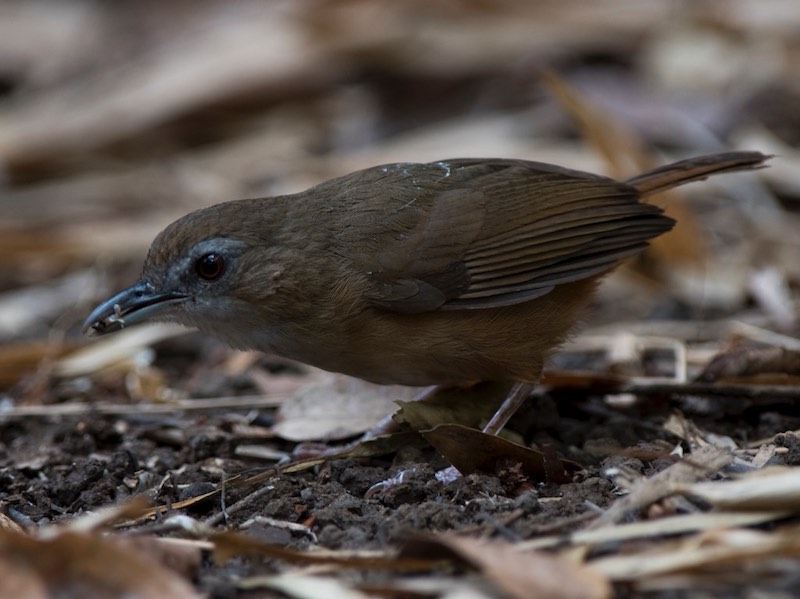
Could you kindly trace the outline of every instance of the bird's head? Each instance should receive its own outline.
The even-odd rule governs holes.
[[[254,306],[263,306],[267,298],[275,292],[278,275],[281,269],[274,245],[269,243],[270,227],[255,225],[246,201],[222,204],[194,212],[174,222],[157,236],[148,253],[140,279],[132,286],[116,294],[95,308],[83,323],[83,331],[90,335],[104,335],[143,321],[170,321],[199,328],[226,337],[225,327],[247,319]]]

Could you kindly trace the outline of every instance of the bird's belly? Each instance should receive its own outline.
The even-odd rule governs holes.
[[[381,384],[398,384],[414,386],[441,384],[459,384],[474,381],[538,381],[547,356],[569,335],[590,295],[595,281],[582,281],[557,287],[553,292],[530,302],[508,307],[473,310],[440,310],[418,314],[400,314],[374,309],[335,318],[314,317],[246,333],[249,347],[276,354],[327,370],[346,374]]]

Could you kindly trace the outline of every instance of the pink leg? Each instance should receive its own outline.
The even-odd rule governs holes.
[[[482,431],[488,434],[497,435],[504,427],[510,419],[528,398],[535,385],[531,383],[525,383],[521,382],[515,384],[502,404],[495,413]]]
[[[516,383],[513,387],[504,401],[484,428],[482,432],[493,435],[497,435],[504,427],[510,419],[528,398],[535,385],[531,383]],[[455,467],[451,466],[435,473],[435,478],[441,482],[446,484],[452,482],[462,475]]]

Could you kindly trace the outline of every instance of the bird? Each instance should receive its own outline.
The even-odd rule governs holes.
[[[653,194],[719,173],[763,168],[770,157],[759,152],[737,151],[700,156],[672,163],[623,181],[550,164],[517,159],[473,158],[379,165],[338,177],[296,194],[229,201],[194,211],[167,226],[152,242],[139,281],[100,304],[87,318],[82,328],[88,335],[104,335],[147,320],[172,321],[215,335],[235,348],[266,352],[375,383],[417,386],[459,386],[481,381],[513,382],[510,394],[483,431],[496,434],[530,394],[551,354],[566,340],[590,303],[599,280],[626,259],[643,251],[650,240],[671,230],[676,222],[659,207],[641,201]]]

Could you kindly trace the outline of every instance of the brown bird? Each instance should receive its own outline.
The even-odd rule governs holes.
[[[422,164],[402,163],[368,168],[324,183],[295,195],[234,201],[195,211],[168,226],[152,243],[140,281],[95,308],[83,326],[91,334],[105,334],[144,320],[170,320],[212,333],[237,348],[260,350],[378,383],[413,385],[455,385],[478,381],[513,381],[517,384],[486,430],[497,433],[538,380],[548,355],[566,338],[591,298],[598,280],[627,257],[643,251],[649,240],[671,229],[675,223],[658,207],[640,202],[641,198],[716,173],[761,168],[769,157],[757,152],[733,152],[693,158],[668,165],[622,182],[549,164],[506,159],[456,159]]]

